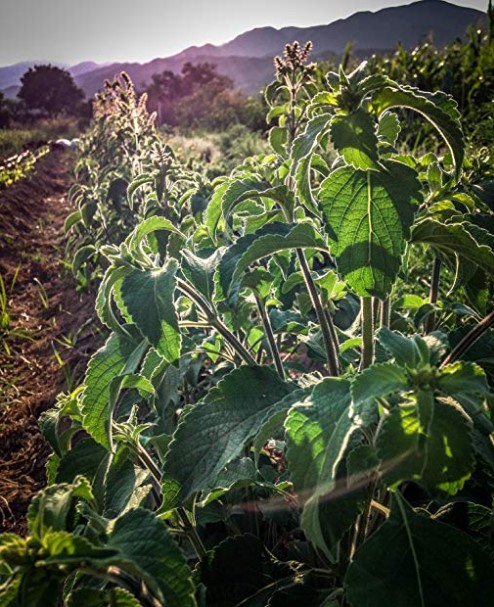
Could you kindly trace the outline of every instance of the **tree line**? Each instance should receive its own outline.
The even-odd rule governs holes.
[[[168,70],[152,76],[151,82],[139,91],[147,95],[147,104],[149,111],[156,112],[157,124],[188,129],[223,130],[234,124],[243,124],[254,130],[265,129],[264,108],[260,99],[247,97],[235,88],[233,80],[217,71],[217,65],[208,62],[195,64],[187,62],[179,73]],[[4,128],[13,122],[28,122],[37,118],[54,118],[62,116],[72,116],[90,118],[92,101],[86,101],[84,93],[76,84],[72,76],[67,70],[51,65],[36,65],[28,70],[21,78],[21,87],[15,100],[8,99],[0,92],[0,128]]]

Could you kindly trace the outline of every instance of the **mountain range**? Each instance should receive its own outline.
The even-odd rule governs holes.
[[[89,98],[102,87],[104,79],[111,79],[122,71],[126,71],[139,89],[151,81],[152,75],[168,69],[178,73],[186,62],[198,63],[208,61],[216,64],[219,72],[230,77],[238,88],[249,94],[255,94],[274,77],[273,56],[282,53],[285,44],[297,40],[302,43],[311,40],[314,46],[313,58],[317,59],[341,54],[349,41],[354,51],[362,56],[394,50],[399,42],[406,48],[412,48],[432,34],[436,46],[441,47],[464,35],[469,26],[485,26],[486,14],[480,11],[451,4],[443,0],[421,0],[412,4],[383,9],[375,12],[359,12],[345,19],[340,19],[329,24],[309,27],[286,27],[279,29],[271,27],[262,27],[245,32],[227,43],[217,46],[210,44],[190,47],[175,55],[165,58],[158,58],[146,63],[117,63],[98,65],[90,61],[71,66],[64,66]],[[0,91],[13,98],[19,89],[20,78],[29,67],[43,62],[20,62],[14,65],[0,68]]]

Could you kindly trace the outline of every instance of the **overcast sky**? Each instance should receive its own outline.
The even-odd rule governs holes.
[[[191,45],[201,45],[206,43],[221,44],[254,27],[270,25],[278,28],[289,25],[303,26],[325,24],[363,10],[375,11],[385,7],[411,3],[411,0],[150,0],[0,0],[0,66],[27,60],[53,61],[73,65],[81,61],[92,60],[97,62],[126,61],[144,62],[157,57],[165,57],[176,53]],[[486,11],[488,0],[449,0],[456,4]]]

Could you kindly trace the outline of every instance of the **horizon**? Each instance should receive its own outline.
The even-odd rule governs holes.
[[[192,46],[214,45],[219,46],[250,30],[265,27],[308,27],[327,24],[349,17],[358,12],[376,12],[385,8],[408,5],[418,1],[427,2],[432,0],[348,0],[344,7],[331,2],[321,10],[321,0],[308,0],[302,5],[294,0],[274,1],[267,7],[264,0],[251,0],[249,14],[239,16],[228,9],[228,0],[217,0],[207,3],[202,0],[183,0],[179,7],[174,5],[173,19],[167,22],[175,37],[166,44],[154,38],[156,26],[161,27],[161,13],[141,30],[132,27],[134,11],[139,9],[140,17],[151,15],[153,7],[166,12],[167,0],[141,0],[138,7],[133,2],[122,11],[122,1],[118,4],[113,0],[103,3],[91,0],[70,10],[76,0],[46,0],[42,3],[37,0],[18,0],[6,7],[3,0],[0,25],[0,67],[6,67],[20,63],[49,63],[71,67],[88,61],[102,65],[120,62],[131,63],[146,63],[154,59],[172,56]],[[451,4],[486,12],[487,0],[444,0]],[[214,5],[224,18],[220,25],[220,31],[214,17]],[[73,28],[74,13],[77,13],[78,31]],[[95,10],[91,7],[99,7],[98,22],[94,21]],[[183,13],[191,10],[194,20]],[[92,27],[97,36],[88,35]],[[142,36],[148,46],[143,49]],[[134,43],[129,45],[131,35]],[[264,21],[259,22],[259,13]],[[312,15],[322,15],[318,19]],[[26,21],[25,14],[31,17]]]

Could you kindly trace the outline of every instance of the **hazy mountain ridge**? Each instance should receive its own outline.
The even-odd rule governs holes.
[[[274,77],[273,56],[282,53],[285,44],[297,39],[302,43],[308,40],[313,40],[315,57],[342,53],[348,41],[361,56],[364,49],[371,49],[375,52],[392,49],[400,42],[407,48],[411,48],[432,33],[437,46],[443,46],[464,34],[470,24],[476,25],[486,21],[486,14],[480,11],[451,4],[442,0],[423,0],[412,4],[382,9],[375,12],[361,12],[329,24],[310,27],[286,27],[279,29],[268,27],[257,28],[241,34],[229,42],[219,46],[209,44],[199,47],[191,47],[171,57],[155,59],[143,64],[129,62],[98,66],[90,61],[68,68],[77,83],[89,97],[100,89],[105,79],[111,79],[121,71],[126,71],[138,87],[142,87],[151,80],[152,75],[167,70],[179,72],[184,63],[209,61],[217,64],[218,71],[232,78],[237,87],[252,95]],[[18,73],[14,68],[25,64],[0,68],[0,90],[14,86],[13,74]]]

